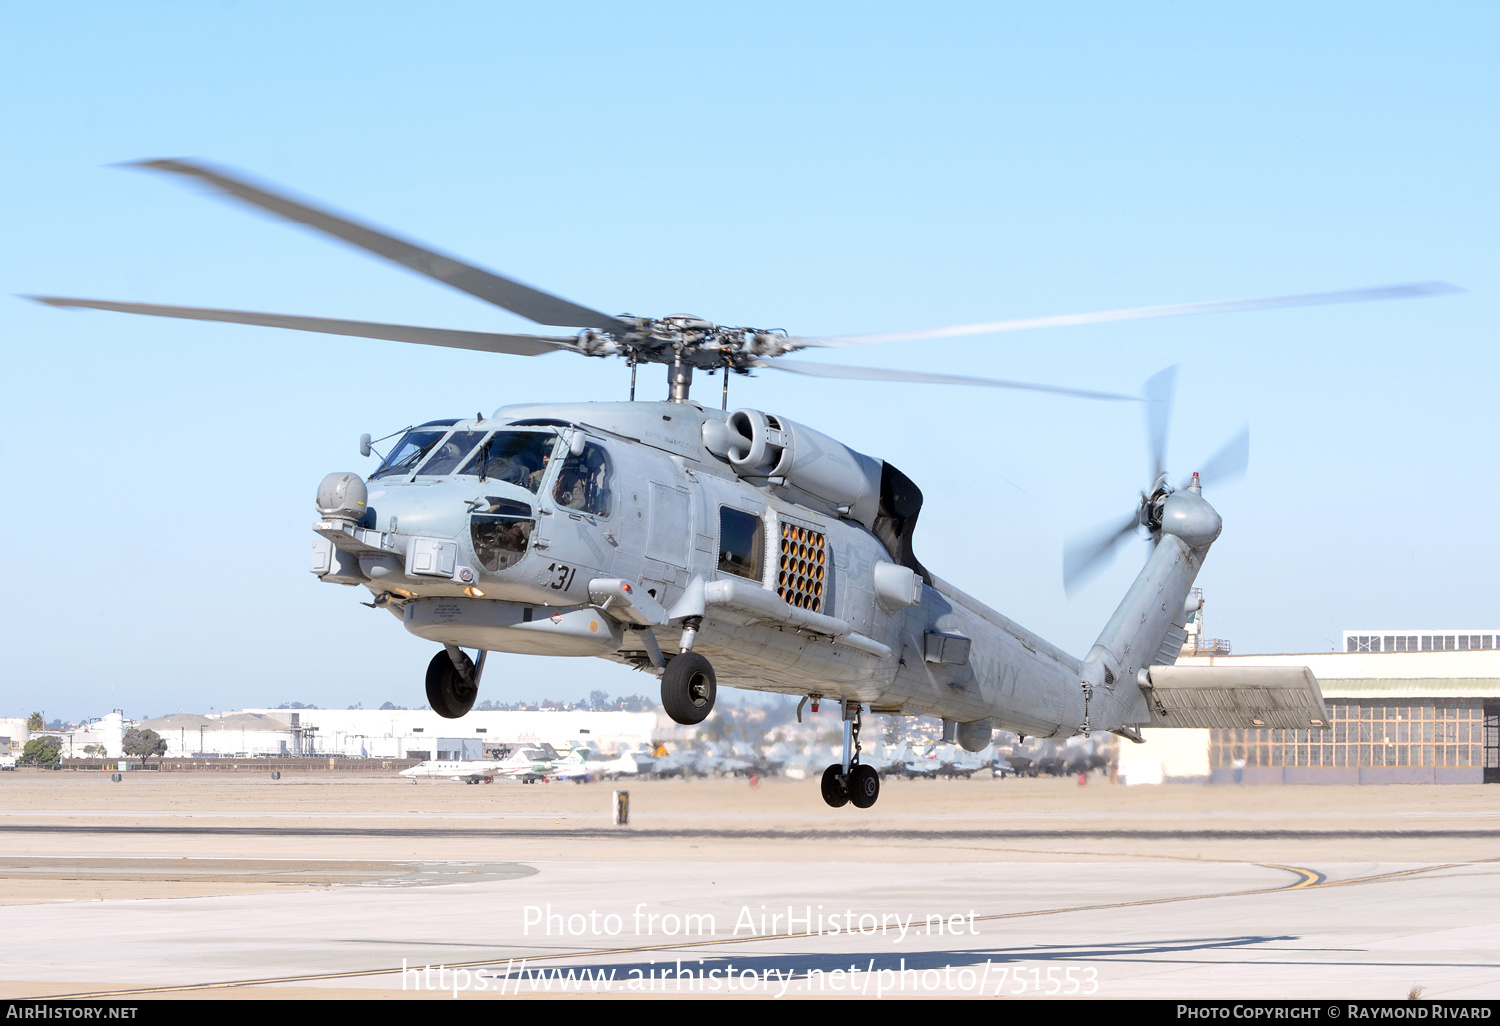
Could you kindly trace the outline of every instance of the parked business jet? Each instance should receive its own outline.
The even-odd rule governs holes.
[[[445,779],[463,782],[467,784],[491,783],[495,774],[501,771],[503,764],[498,762],[474,760],[426,760],[399,772],[399,776],[411,778],[415,784],[420,779]]]

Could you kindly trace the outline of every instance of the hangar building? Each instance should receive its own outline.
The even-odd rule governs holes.
[[[447,720],[428,710],[392,710],[250,709],[205,716],[183,713],[146,721],[139,726],[155,730],[167,741],[167,757],[262,756],[332,756],[395,759],[481,759],[516,741],[546,742],[560,748],[583,744],[596,752],[638,748],[659,734],[656,712],[569,710],[507,711],[474,710],[460,720]]]
[[[1332,720],[1325,730],[1218,729],[1201,732],[1205,758],[1197,767],[1214,782],[1275,783],[1460,783],[1500,782],[1500,630],[1362,630],[1344,631],[1343,652],[1288,654],[1229,655],[1226,646],[1186,648],[1177,665],[1224,666],[1309,666],[1319,682]]]

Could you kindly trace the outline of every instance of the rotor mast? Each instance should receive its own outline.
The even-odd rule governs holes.
[[[630,327],[621,333],[589,329],[580,332],[572,349],[587,356],[625,355],[632,363],[632,375],[638,363],[656,363],[667,366],[668,402],[689,403],[694,370],[746,373],[753,367],[765,366],[764,359],[792,351],[796,346],[779,331],[723,326],[689,314],[676,314],[657,319],[621,314],[617,319]]]
[[[668,402],[676,403],[688,403],[693,371],[692,364],[683,360],[683,346],[679,343],[674,349],[673,361],[669,366],[668,382],[669,386]]]

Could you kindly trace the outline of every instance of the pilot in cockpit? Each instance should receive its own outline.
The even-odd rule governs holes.
[[[539,489],[551,458],[550,453],[543,452],[539,455],[532,452],[527,452],[519,455],[525,458],[527,465],[533,467],[522,482],[531,492],[536,493]]]
[[[486,468],[486,475],[497,480],[520,486],[535,493],[546,470],[548,457],[531,450],[522,450],[511,454],[492,456]]]
[[[560,472],[553,496],[559,504],[569,509],[582,510],[588,506],[587,497],[586,480],[576,460],[568,459]]]
[[[526,486],[533,470],[524,462],[525,453],[500,458],[495,461],[497,465],[492,468],[493,475],[499,480],[509,483]]]
[[[610,512],[612,495],[608,484],[608,460],[603,450],[595,446],[589,446],[585,456],[586,464],[585,484],[588,510],[599,515],[608,516]]]
[[[560,471],[554,493],[555,500],[564,507],[600,516],[610,516],[611,493],[608,484],[608,458],[600,447],[590,444],[581,455],[568,457]]]

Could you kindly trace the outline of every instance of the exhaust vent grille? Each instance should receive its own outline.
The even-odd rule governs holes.
[[[779,561],[777,575],[777,595],[796,608],[822,613],[827,563],[826,539],[824,534],[783,521],[780,525]]]

